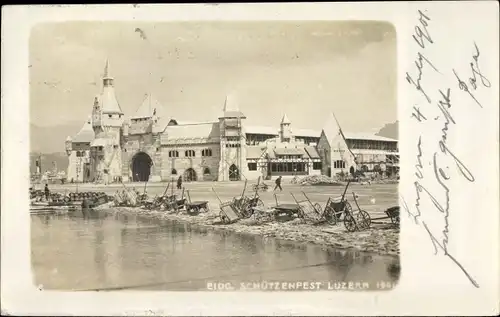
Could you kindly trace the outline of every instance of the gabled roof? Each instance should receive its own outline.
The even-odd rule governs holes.
[[[143,101],[141,105],[133,116],[131,116],[131,119],[148,118],[152,117],[154,113],[155,115],[160,116],[159,112],[161,111],[161,104],[150,94],[148,94]]]
[[[281,123],[282,124],[291,124],[291,123],[286,114],[287,113],[285,113],[282,118]]]
[[[240,111],[238,103],[236,99],[235,95],[231,94],[226,96],[222,113],[219,117],[220,118],[246,118],[246,116]]]
[[[219,127],[217,123],[206,123],[202,124],[182,125],[172,125],[166,127],[165,131],[169,140],[178,139],[203,138],[219,138],[220,134]]]
[[[163,116],[164,117],[160,117],[157,122],[154,123],[152,127],[152,132],[155,133],[159,133],[164,132],[166,128],[169,124],[171,121],[171,119]]]
[[[72,142],[79,143],[89,143],[93,141],[95,136],[92,126],[92,123],[90,115],[87,121],[86,121],[78,133],[73,137]]]
[[[324,126],[323,128],[323,132],[330,146],[332,146],[335,139],[336,138],[340,135],[340,128],[336,119],[333,113],[331,113],[328,117],[327,121]]]

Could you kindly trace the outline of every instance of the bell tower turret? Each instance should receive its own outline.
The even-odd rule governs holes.
[[[291,122],[290,121],[285,113],[282,118],[280,125],[280,130],[281,142],[291,142],[292,140]]]

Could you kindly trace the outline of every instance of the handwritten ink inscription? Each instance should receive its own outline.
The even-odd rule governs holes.
[[[479,60],[480,52],[478,47],[476,43],[474,43],[475,49],[475,54],[472,55],[473,62],[470,62],[471,74],[469,78],[469,83],[474,91],[478,89],[477,81],[478,79],[477,77],[478,75],[481,82],[481,85],[487,88],[491,88],[491,83],[480,70],[479,64]],[[467,84],[460,78],[455,69],[452,70],[458,82],[458,87],[463,91],[467,93],[475,102],[478,105],[482,108],[482,104],[478,101]]]
[[[453,98],[461,98],[460,92],[454,93],[451,88],[433,90],[425,85],[425,78],[433,73],[437,76],[443,75],[431,60],[427,51],[432,45],[437,45],[431,34],[431,15],[426,11],[418,10],[418,24],[412,37],[419,48],[415,62],[416,70],[416,75],[412,76],[407,71],[406,80],[424,99],[423,105],[413,105],[411,118],[419,124],[426,124],[432,116],[428,116],[428,112],[438,112],[433,121],[442,120],[438,139],[431,137],[427,140],[424,140],[424,135],[420,135],[417,142],[414,185],[416,197],[414,204],[410,205],[401,196],[403,208],[415,224],[423,226],[431,241],[435,255],[440,251],[458,266],[475,288],[480,286],[463,266],[448,250],[450,227],[449,217],[453,214],[450,208],[450,198],[453,194],[448,183],[463,180],[469,183],[475,183],[474,175],[462,160],[454,152],[447,143],[451,127],[458,124],[453,116],[452,111]],[[451,69],[458,82],[456,88],[466,93],[482,108],[474,93],[481,87],[488,88],[492,85],[482,72],[479,64],[480,50],[475,42],[470,65],[471,71],[467,83],[459,77],[455,69]],[[424,200],[430,203],[442,218],[444,224],[440,232],[434,232],[423,217],[432,210],[421,208]],[[423,149],[424,141],[438,149],[427,154]],[[425,186],[435,183],[441,192],[431,191]],[[431,167],[430,174],[426,180],[425,165],[428,160]],[[451,176],[450,166],[455,167],[459,178]]]

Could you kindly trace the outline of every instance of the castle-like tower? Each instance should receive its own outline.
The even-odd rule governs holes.
[[[93,174],[92,177],[98,181],[111,182],[115,180],[122,175],[121,150],[121,134],[124,118],[124,114],[118,102],[115,94],[113,77],[111,77],[109,67],[109,61],[106,61],[104,72],[102,93],[94,99],[94,103],[92,113],[92,127],[94,131],[95,138],[90,147],[90,156]]]
[[[280,134],[281,142],[293,142],[293,136],[291,128],[291,121],[290,121],[285,113],[282,118],[280,125]]]
[[[90,152],[90,147],[91,143],[94,139],[94,132],[92,126],[91,117],[89,116],[87,120],[77,134],[72,138],[68,136],[65,143],[66,152],[68,156],[69,164],[68,163],[67,178],[69,182],[86,182],[91,181]]]
[[[220,159],[218,175],[218,181],[241,180],[243,175],[247,174],[248,168],[246,161],[246,143],[244,125],[245,115],[240,111],[234,96],[230,95],[226,97],[226,99],[222,113],[219,117],[220,137]]]

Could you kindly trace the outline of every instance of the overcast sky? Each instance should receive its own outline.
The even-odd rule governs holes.
[[[266,22],[160,23],[77,22],[39,25],[32,30],[30,45],[31,122],[39,126],[48,126],[83,121],[90,115],[94,98],[102,89],[102,77],[105,60],[109,58],[111,75],[115,78],[115,87],[118,101],[126,115],[132,115],[139,106],[146,93],[151,93],[163,105],[162,114],[182,120],[203,121],[216,119],[227,94],[235,96],[242,112],[246,115],[248,124],[277,126],[284,112],[288,115],[293,127],[319,129],[324,125],[328,112],[334,111],[344,130],[352,132],[368,132],[379,130],[383,125],[397,120],[396,91],[396,34],[391,24],[376,22]]]

